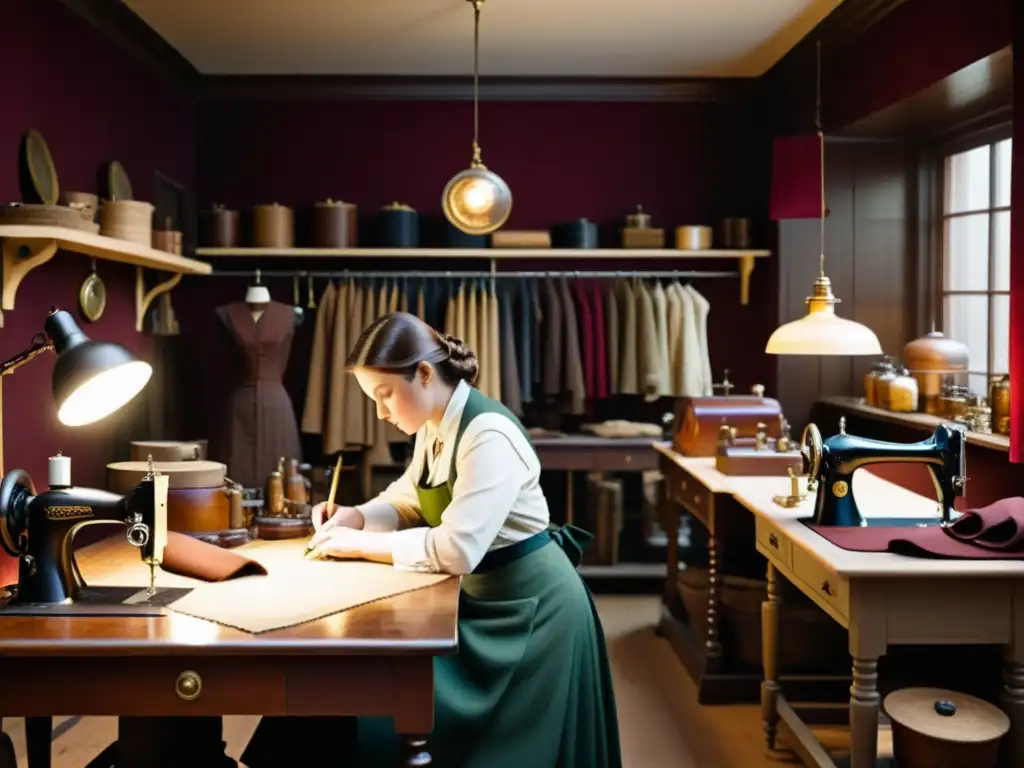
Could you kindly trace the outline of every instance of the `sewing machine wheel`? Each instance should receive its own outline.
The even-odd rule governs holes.
[[[7,473],[0,485],[0,544],[7,553],[13,557],[19,557],[25,550],[22,534],[24,534],[24,521],[16,520],[13,514],[15,495],[16,489],[20,486],[28,489],[30,495],[36,495],[32,480],[26,471],[19,469]]]
[[[808,423],[802,432],[800,451],[803,456],[805,464],[805,473],[812,483],[817,479],[819,473],[823,449],[820,431],[814,423]]]

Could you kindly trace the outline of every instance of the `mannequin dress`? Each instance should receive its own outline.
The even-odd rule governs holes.
[[[262,488],[269,473],[276,470],[280,457],[301,459],[300,435],[295,410],[283,383],[294,334],[294,315],[292,306],[270,301],[257,320],[249,304],[236,302],[217,308],[217,314],[230,339],[233,355],[232,366],[236,377],[226,403],[219,452],[221,460],[227,465],[228,477],[248,488]]]

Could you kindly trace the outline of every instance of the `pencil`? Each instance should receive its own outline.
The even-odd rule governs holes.
[[[339,478],[342,471],[342,456],[339,455],[334,472],[326,505],[326,510],[330,511],[333,506],[334,506]],[[304,554],[308,554],[313,548],[307,543]]]

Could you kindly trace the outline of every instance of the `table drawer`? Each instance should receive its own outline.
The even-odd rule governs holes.
[[[713,508],[713,493],[688,473],[681,471],[670,480],[670,490],[675,501],[707,526],[710,521]]]
[[[842,577],[830,570],[803,549],[795,547],[792,552],[792,570],[794,577],[803,583],[809,590],[808,596],[814,597],[818,600],[825,603],[845,619],[849,616],[849,583]]]
[[[790,539],[782,534],[780,530],[771,522],[761,517],[756,518],[756,539],[761,548],[770,555],[770,559],[787,569],[792,566],[792,543]]]

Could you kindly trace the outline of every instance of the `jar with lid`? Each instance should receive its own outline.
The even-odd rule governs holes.
[[[926,414],[941,415],[943,394],[942,383],[945,376],[954,376],[957,384],[966,383],[967,373],[969,366],[969,353],[966,345],[946,337],[940,332],[933,329],[930,333],[908,343],[903,349],[903,361],[913,376],[917,379],[919,386],[921,408]]]
[[[883,355],[872,367],[870,371],[864,377],[864,395],[866,404],[872,406],[877,406],[876,383],[880,375],[893,367],[893,360],[887,355]]]
[[[966,386],[951,384],[944,393],[941,403],[942,407],[939,415],[945,418],[954,420],[960,423],[965,423],[967,413],[969,390]]]
[[[991,410],[991,426],[993,431],[1002,435],[1009,435],[1010,429],[1010,379],[1009,374],[993,379],[990,385],[989,396],[989,403]]]
[[[875,379],[873,387],[875,401],[873,406],[888,410],[890,407],[889,395],[890,397],[890,385],[897,375],[896,366],[891,364],[885,369],[881,371]]]
[[[888,383],[888,407],[889,411],[906,413],[917,411],[919,395],[918,381],[912,376],[907,368],[900,366],[892,367],[893,378]]]

